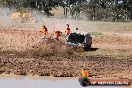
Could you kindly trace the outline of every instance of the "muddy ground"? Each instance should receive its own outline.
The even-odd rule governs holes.
[[[89,71],[91,76],[100,77],[98,76],[106,77],[111,76],[116,77],[114,76],[119,77],[132,78],[132,74],[131,76],[132,71],[131,66],[132,68],[132,37],[125,33],[108,33],[104,32],[100,35],[93,35],[93,42],[91,50],[85,51],[80,47],[74,48],[76,47],[66,46],[64,43],[65,38],[64,37],[60,37],[60,41],[53,40],[51,39],[47,39],[50,35],[45,37],[41,32],[34,30],[22,30],[12,29],[10,30],[6,28],[1,26],[0,29],[0,74],[6,74],[25,75],[23,76],[32,75],[46,76],[63,77],[79,77],[81,72],[82,67],[83,68],[88,68]],[[127,36],[122,36],[125,35]]]

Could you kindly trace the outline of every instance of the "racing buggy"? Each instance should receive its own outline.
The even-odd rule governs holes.
[[[87,50],[91,48],[92,42],[92,38],[90,34],[88,33],[84,35],[75,33],[71,33],[68,37],[67,35],[66,44],[68,45],[77,46],[81,46],[85,49],[83,50]]]

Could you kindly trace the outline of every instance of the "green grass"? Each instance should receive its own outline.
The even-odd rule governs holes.
[[[118,59],[125,59],[132,56],[131,51],[132,50],[119,50],[121,49],[117,50],[109,50],[101,49],[97,49],[99,50],[93,51],[83,52],[78,55],[83,56],[91,56],[104,57],[112,57]]]
[[[132,25],[128,25],[127,28],[132,29]]]
[[[90,35],[92,36],[99,37],[97,36],[102,36],[104,34],[100,32],[90,32]]]

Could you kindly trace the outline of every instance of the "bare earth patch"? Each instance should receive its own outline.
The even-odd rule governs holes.
[[[77,48],[72,47],[64,45],[64,37],[61,37],[59,41],[54,40],[50,39],[44,40],[43,37],[44,37],[42,33],[38,31],[27,30],[14,30],[0,29],[0,74],[6,74],[25,75],[23,76],[30,75],[48,76],[61,77],[76,77],[80,76],[81,70],[84,67],[88,68],[92,76],[104,76],[102,77],[111,76],[126,77],[131,79],[132,75],[127,76],[129,75],[124,75],[127,74],[131,74],[132,68],[131,70],[132,63],[131,65],[132,53],[132,38],[129,36],[123,36],[116,34],[113,33],[109,34],[108,33],[97,37],[93,37],[93,43],[92,47],[88,52],[79,47]]]

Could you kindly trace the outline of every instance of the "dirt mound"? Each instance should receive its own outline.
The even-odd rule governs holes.
[[[65,43],[64,42],[53,39],[42,39],[42,40],[34,45],[29,49],[27,49],[27,50],[20,53],[20,55],[34,57],[38,57],[38,56],[42,57],[49,56],[57,56],[62,55],[60,56],[67,55],[73,55],[74,53],[75,51],[76,53],[76,48],[69,46],[65,45]]]

